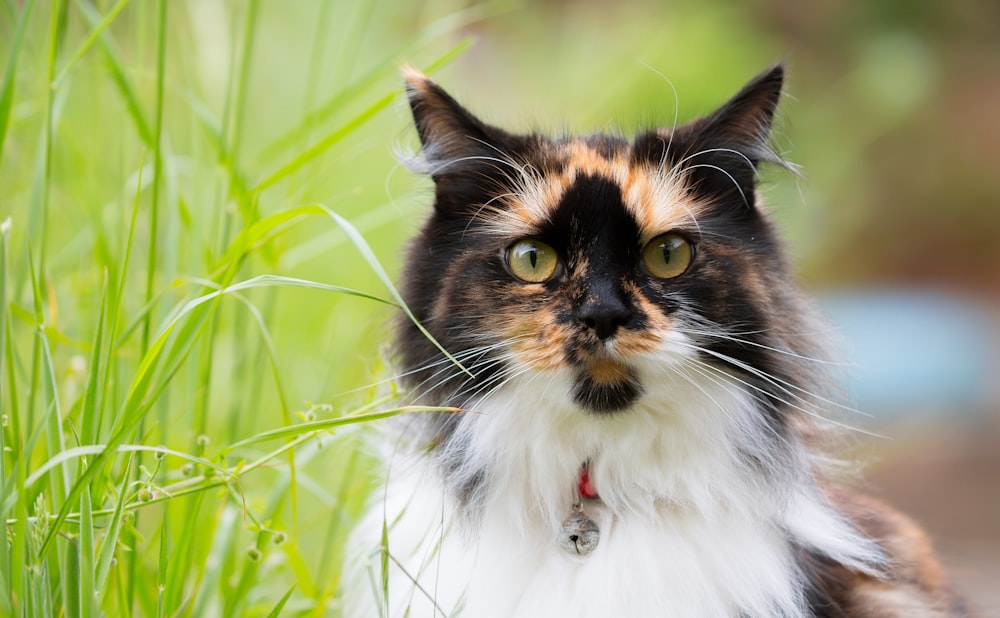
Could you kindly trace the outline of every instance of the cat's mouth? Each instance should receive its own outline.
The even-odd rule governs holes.
[[[573,386],[572,395],[575,403],[592,412],[611,413],[622,411],[628,408],[641,396],[643,389],[634,368],[622,362],[604,357],[585,363],[580,368]]]

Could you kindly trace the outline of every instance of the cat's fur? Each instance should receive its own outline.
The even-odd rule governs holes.
[[[417,319],[465,368],[451,361],[409,320],[399,322],[398,351],[411,398],[421,404],[461,407],[462,412],[408,415],[387,452],[387,486],[354,536],[353,577],[346,582],[346,616],[369,618],[387,610],[390,616],[551,617],[940,617],[965,615],[947,588],[924,535],[907,519],[875,501],[835,488],[825,480],[815,438],[836,412],[816,337],[821,330],[792,280],[782,246],[755,193],[759,163],[784,164],[768,143],[784,75],[778,65],[754,79],[715,113],[679,127],[643,133],[631,139],[605,135],[559,139],[508,133],[477,120],[427,77],[408,70],[405,84],[423,149],[422,165],[435,182],[435,209],[412,246],[403,279],[403,296]],[[600,543],[588,557],[570,555],[557,542],[585,464],[599,496],[584,507],[600,529]],[[695,247],[692,262],[680,276],[658,279],[643,263],[643,246],[666,231],[676,233]],[[558,270],[540,284],[521,281],[508,264],[511,244],[523,238],[542,240],[558,254]]]

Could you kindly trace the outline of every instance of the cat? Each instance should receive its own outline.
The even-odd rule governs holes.
[[[414,317],[398,322],[397,348],[404,383],[412,402],[458,410],[416,413],[401,419],[386,451],[385,487],[352,537],[353,557],[345,585],[345,616],[545,617],[858,618],[964,616],[966,611],[950,590],[925,534],[911,521],[879,502],[832,484],[823,436],[835,425],[836,393],[827,374],[821,324],[793,281],[783,245],[757,194],[759,165],[789,166],[771,145],[770,133],[785,74],[781,64],[759,74],[718,110],[681,126],[637,134],[555,138],[510,133],[478,120],[435,83],[412,68],[405,70],[406,91],[423,150],[417,166],[434,180],[434,209],[410,247],[400,289]]]

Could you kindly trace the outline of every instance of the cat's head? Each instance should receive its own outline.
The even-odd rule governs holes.
[[[760,163],[783,163],[770,146],[770,129],[782,87],[783,70],[780,64],[759,75],[714,113],[678,127],[648,131],[629,138],[612,135],[560,138],[513,134],[478,120],[431,80],[415,71],[406,72],[407,92],[422,145],[422,164],[435,183],[435,208],[411,248],[403,280],[404,298],[418,319],[476,378],[447,361],[410,322],[402,322],[399,347],[412,392],[430,402],[467,406],[503,387],[510,377],[528,372],[570,375],[568,398],[584,415],[624,414],[644,396],[654,367],[699,376],[717,370],[739,376],[766,405],[769,414],[780,418],[780,391],[797,382],[794,357],[802,353],[795,295],[779,243],[755,194]]]

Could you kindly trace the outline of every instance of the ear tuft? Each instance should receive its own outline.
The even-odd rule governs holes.
[[[425,158],[430,165],[440,171],[464,159],[484,156],[491,146],[498,146],[507,134],[483,123],[464,108],[443,89],[418,70],[405,65],[402,70],[407,95]]]
[[[675,164],[687,169],[693,184],[703,193],[713,195],[723,200],[734,196],[740,204],[752,207],[756,201],[757,169],[761,163],[770,163],[795,171],[795,166],[784,161],[771,145],[771,129],[780,98],[784,79],[784,67],[780,64],[776,64],[753,78],[722,106],[710,114],[679,127],[668,134],[660,133],[658,138],[665,139],[671,151],[670,158]]]
[[[784,66],[779,63],[762,72],[749,82],[717,111],[695,123],[699,146],[704,149],[715,148],[733,148],[756,166],[762,161],[783,164],[783,160],[770,148],[770,135],[774,117],[781,95],[784,78]]]

